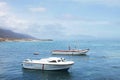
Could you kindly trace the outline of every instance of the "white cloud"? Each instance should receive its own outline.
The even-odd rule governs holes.
[[[69,14],[64,14],[63,17],[67,19],[70,19],[74,17],[73,15]]]
[[[7,15],[9,7],[8,7],[6,2],[0,2],[0,17]]]
[[[22,19],[19,19],[15,14],[11,13],[10,9],[11,11],[11,9],[9,5],[5,2],[0,2],[0,28],[3,28],[12,30],[18,32],[24,32],[25,28],[27,28],[27,24],[26,26],[27,23],[28,22]]]
[[[45,12],[47,9],[43,7],[37,7],[35,8],[29,8],[30,11],[35,12]]]

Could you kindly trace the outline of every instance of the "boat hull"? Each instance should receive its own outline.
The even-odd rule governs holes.
[[[56,50],[52,51],[52,54],[57,54],[70,55],[86,55],[86,53],[90,50],[88,49],[84,50]]]
[[[23,63],[22,66],[23,64],[23,68],[29,69],[33,69],[46,70],[68,70],[71,66],[72,64],[63,65],[59,65],[53,64],[55,65],[51,64],[47,64],[35,63]]]

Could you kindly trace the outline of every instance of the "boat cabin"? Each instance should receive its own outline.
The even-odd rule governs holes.
[[[61,62],[65,62],[65,59],[63,58],[58,58],[54,57],[56,58],[49,58],[48,62],[49,61],[51,63],[56,63]]]

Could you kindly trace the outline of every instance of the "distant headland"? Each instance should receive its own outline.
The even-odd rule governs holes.
[[[5,42],[3,41],[8,42],[12,42],[13,41],[17,42],[30,41],[54,41],[51,39],[40,39],[33,37],[29,35],[18,33],[14,32],[10,30],[2,29],[0,27],[0,42]]]
[[[51,39],[33,39],[21,38],[22,39],[18,38],[20,39],[14,38],[0,38],[0,42],[27,42],[25,41],[30,42],[36,41],[34,42],[39,41],[54,41]]]

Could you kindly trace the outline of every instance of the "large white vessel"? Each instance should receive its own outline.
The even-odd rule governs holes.
[[[68,61],[63,58],[53,57],[48,57],[50,58],[45,58],[38,60],[32,60],[28,59],[24,60],[22,64],[23,68],[31,69],[35,69],[46,70],[67,70],[75,63],[72,61]]]
[[[86,53],[90,50],[88,49],[81,50],[75,49],[72,49],[68,50],[54,50],[53,49],[52,54],[59,54],[72,55],[86,55]]]

